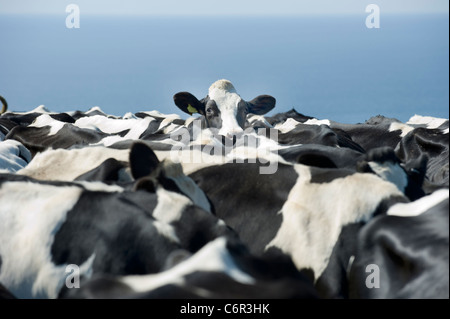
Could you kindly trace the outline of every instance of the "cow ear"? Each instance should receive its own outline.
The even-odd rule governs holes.
[[[141,142],[137,142],[132,145],[130,152],[129,159],[130,167],[132,175],[135,180],[147,176],[157,168],[160,163],[156,155],[151,148],[148,147],[145,143]]]
[[[180,92],[176,94],[175,94],[173,98],[175,103],[179,109],[180,109],[184,112],[189,114],[190,115],[197,113],[204,114],[204,107],[203,105],[195,96],[188,92]]]
[[[276,103],[276,99],[273,97],[269,95],[261,95],[248,102],[247,101],[248,108],[248,112],[254,114],[259,115],[263,115],[267,113],[274,108]]]

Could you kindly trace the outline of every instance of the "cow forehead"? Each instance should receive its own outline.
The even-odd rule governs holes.
[[[211,100],[214,100],[217,106],[221,112],[232,110],[236,110],[238,103],[243,99],[234,91],[228,91],[216,88],[214,88],[209,91],[209,96]]]

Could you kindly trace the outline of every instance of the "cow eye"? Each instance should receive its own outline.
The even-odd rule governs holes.
[[[208,113],[212,113],[213,112],[212,108],[208,107],[206,111]]]

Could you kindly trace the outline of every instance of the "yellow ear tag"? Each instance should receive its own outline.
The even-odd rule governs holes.
[[[190,105],[189,103],[187,109],[190,114],[193,115],[191,114],[196,113],[198,112],[196,108],[192,107],[191,103]]]

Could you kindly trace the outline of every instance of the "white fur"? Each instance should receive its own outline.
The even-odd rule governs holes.
[[[409,125],[397,122],[392,122],[389,127],[389,132],[393,132],[398,130],[402,130],[401,131],[400,137],[403,137],[407,135],[410,131],[414,130],[414,127],[413,127]]]
[[[145,132],[149,125],[154,119],[150,117],[146,117],[142,119],[129,119],[130,123],[121,123],[125,126],[130,125],[129,131],[126,135],[122,137],[118,135],[110,136],[104,138],[99,142],[91,145],[100,145],[109,146],[120,141],[129,140],[138,140],[141,135]],[[121,121],[116,119],[108,120],[115,121]],[[108,122],[114,125],[114,122]],[[108,127],[106,130],[110,130]],[[100,130],[103,131],[103,129]],[[113,130],[115,129],[110,129]]]
[[[25,167],[31,159],[31,154],[29,150],[23,145],[19,142],[15,140],[0,141],[0,168],[11,173],[15,172]],[[27,161],[23,160],[24,157]]]
[[[209,212],[211,212],[211,208],[208,200],[205,194],[191,178],[186,176],[183,172],[182,166],[178,163],[174,163],[170,161],[165,161],[161,163],[166,177],[172,180],[185,195],[189,197],[194,204],[200,207]]]
[[[43,114],[43,115],[38,116],[29,127],[37,127],[37,128],[46,126],[50,126],[50,131],[48,135],[50,136],[55,135],[61,130],[66,123],[56,120],[51,117],[47,114]]]
[[[404,192],[408,184],[408,178],[406,172],[401,168],[399,164],[390,162],[386,162],[381,163],[377,162],[369,162],[368,164],[373,171],[379,176],[383,179],[392,183],[396,185],[400,191]]]
[[[421,198],[413,202],[409,203],[399,203],[389,208],[387,214],[392,216],[411,217],[418,216],[420,215],[434,206],[445,200],[448,200],[449,196],[449,189],[440,189],[429,195]]]
[[[105,133],[109,133],[111,134],[118,133],[125,130],[130,130],[136,126],[142,121],[146,123],[150,123],[150,121],[154,119],[148,117],[141,119],[122,119],[110,118],[100,115],[93,115],[95,116],[83,117],[77,120],[74,125],[79,127],[88,129],[99,130]]]
[[[78,149],[73,149],[69,150],[63,149],[49,150],[37,154],[25,169],[18,170],[17,174],[24,175],[43,180],[49,180],[72,181],[77,177],[97,167],[108,158],[114,158],[119,161],[127,162],[129,158],[129,149],[123,150],[111,149],[100,146],[91,146]]]
[[[220,135],[234,134],[239,133],[244,131],[239,125],[236,119],[238,103],[242,100],[240,96],[236,93],[236,91],[230,81],[224,80],[219,80],[212,84],[209,90],[209,97],[216,102],[216,104],[221,113],[222,125],[221,129],[219,131]]]
[[[393,185],[372,174],[363,174],[357,173],[343,178],[339,178],[327,183],[310,183],[311,177],[309,167],[297,164],[295,169],[299,176],[279,214],[282,214],[283,220],[275,238],[266,246],[266,250],[272,246],[280,248],[284,252],[291,256],[298,269],[311,268],[314,272],[316,279],[320,277],[327,264],[342,227],[349,223],[369,220],[380,202],[384,199],[393,195],[402,196],[403,194]]]
[[[39,105],[39,106],[32,110],[27,112],[14,112],[14,114],[23,115],[23,114],[40,113],[50,113],[55,114],[49,110],[43,105]],[[8,111],[7,113],[9,113]]]
[[[314,125],[326,125],[330,126],[331,124],[329,120],[320,120],[313,118],[315,119],[310,119],[303,123],[303,124]]]
[[[253,284],[256,280],[240,269],[236,264],[226,248],[226,239],[222,237],[209,243],[191,257],[166,271],[154,275],[136,276],[127,276],[121,278],[121,282],[131,287],[134,291],[139,292],[149,291],[168,284],[182,285],[184,281],[183,277],[195,271],[205,271],[225,273],[230,277],[239,282],[245,284]]]
[[[264,125],[270,128],[273,128],[273,126],[268,122],[264,116],[265,115],[261,115],[249,114],[247,116],[247,121],[251,124],[257,121],[264,123]]]
[[[292,118],[288,118],[287,120],[282,123],[277,124],[275,125],[275,129],[279,130],[283,134],[288,132],[292,130],[299,124],[301,124],[301,123]]]
[[[414,116],[410,118],[406,124],[417,125],[422,125],[428,128],[429,129],[434,129],[439,127],[445,123],[449,121],[447,120],[449,119],[439,118],[428,116],[414,115]]]
[[[58,187],[47,185],[24,182],[5,182],[0,189],[0,254],[2,261],[0,280],[13,294],[20,298],[56,298],[59,291],[64,283],[67,276],[65,269],[66,265],[56,266],[51,260],[51,247],[53,243],[55,234],[64,222],[68,211],[75,205],[82,191],[80,187]],[[93,256],[80,266],[81,274],[90,275],[93,260]]]

